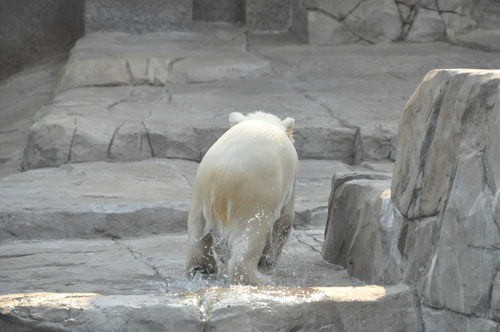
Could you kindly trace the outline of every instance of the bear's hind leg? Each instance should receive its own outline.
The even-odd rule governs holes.
[[[217,274],[217,266],[213,249],[213,239],[211,233],[203,234],[206,222],[202,215],[201,211],[194,208],[192,208],[189,213],[188,220],[188,245],[189,247],[186,262],[185,271],[188,278],[192,277],[195,273],[201,273],[205,275]]]
[[[288,239],[293,227],[294,213],[293,210],[291,214],[283,215],[274,223],[272,230],[269,235],[267,241],[265,249],[259,262],[259,267],[266,269],[276,265],[284,246]]]
[[[266,217],[262,217],[258,220],[254,220],[248,223],[243,233],[234,239],[231,248],[231,257],[229,261],[228,268],[230,278],[233,283],[253,285],[267,285],[272,284],[270,278],[258,271],[257,267],[265,246],[268,234],[270,230],[270,220]]]

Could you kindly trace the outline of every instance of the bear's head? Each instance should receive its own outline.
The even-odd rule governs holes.
[[[238,112],[234,112],[229,115],[229,120],[231,127],[241,122],[248,120],[259,120],[269,122],[274,124],[283,128],[291,141],[294,142],[293,138],[294,118],[288,117],[283,120],[272,114],[261,111],[256,111],[258,112],[251,113],[244,115]]]

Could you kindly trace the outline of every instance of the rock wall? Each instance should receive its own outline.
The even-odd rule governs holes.
[[[453,40],[459,34],[467,32],[477,27],[480,18],[474,15],[477,11],[473,0],[344,0],[340,1],[322,0],[294,0],[294,20],[292,30],[301,38],[313,44],[341,44],[358,42],[373,43],[392,41],[429,41],[449,39]],[[492,24],[498,29],[498,22]]]
[[[193,0],[193,20],[198,21],[206,21],[210,22],[214,21],[218,21],[236,23],[243,23],[245,20],[245,0],[220,0],[216,1],[210,0]]]
[[[70,49],[76,41],[83,33],[83,18],[84,2],[80,0],[46,0],[42,1],[22,0],[1,0],[0,8],[0,81],[28,66],[33,65],[48,58],[68,53]]]
[[[429,73],[409,101],[400,121],[398,155],[395,165],[392,186],[392,199],[397,213],[401,216],[404,227],[408,229],[403,253],[408,259],[407,273],[404,278],[415,285],[425,304],[434,309],[444,309],[464,315],[491,319],[499,321],[498,308],[500,297],[497,286],[500,249],[500,147],[500,71],[460,70],[437,70]],[[429,247],[421,248],[421,242],[430,240]]]
[[[368,282],[396,284],[402,282],[412,285],[421,300],[423,320],[427,331],[498,331],[500,317],[500,165],[500,71],[457,70],[435,70],[428,73],[408,102],[400,119],[397,154],[391,186],[392,211],[387,213],[382,195],[389,188],[388,184],[375,181],[348,181],[335,186],[330,198],[329,213],[323,256],[328,261],[345,266],[354,275]]]
[[[191,26],[193,14],[193,0],[86,0],[85,15],[85,28],[86,32],[117,31],[131,33],[158,32],[172,30],[187,30]]]

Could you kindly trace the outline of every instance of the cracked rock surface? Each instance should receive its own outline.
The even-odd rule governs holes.
[[[61,165],[65,163],[109,160],[124,161],[140,160],[153,157],[185,159],[199,161],[211,144],[228,128],[227,117],[230,112],[264,110],[282,116],[293,116],[296,120],[295,140],[300,159],[333,159],[351,163],[395,158],[397,122],[408,97],[428,70],[438,67],[500,67],[500,62],[494,54],[473,51],[441,43],[423,44],[351,45],[347,46],[313,47],[299,44],[287,35],[248,36],[242,29],[211,27],[201,35],[180,33],[133,36],[114,34],[91,34],[81,40],[75,48],[64,72],[61,86],[70,89],[60,92],[52,104],[39,111],[40,120],[32,127],[24,157],[24,169]],[[167,78],[174,74],[160,70],[148,70],[151,56],[173,52],[183,53],[186,57],[172,63],[174,69],[184,63],[187,71],[197,71],[199,67],[189,62],[196,58],[214,74],[225,74],[212,61],[223,61],[224,55],[212,53],[225,47],[234,48],[268,67],[267,75],[256,77],[212,77],[209,82],[202,80],[195,84],[169,83]],[[144,62],[144,66],[127,66],[127,54]],[[150,73],[167,79],[166,85],[147,77]],[[226,54],[238,67],[248,61]],[[80,65],[90,67],[81,74],[69,74]],[[130,79],[129,70],[147,75],[142,78]],[[101,57],[107,58],[111,64],[100,70]],[[251,73],[260,72],[254,68],[248,68]],[[159,38],[169,42],[157,43]]]
[[[472,45],[472,40],[469,34],[473,33],[477,37],[473,46],[488,50],[498,45],[499,39],[497,35],[500,28],[498,22],[487,24],[483,22],[492,20],[487,18],[487,14],[472,1],[448,0],[348,0],[339,1],[318,0],[295,0],[293,29],[299,37],[313,44],[320,45],[359,43],[372,44],[390,41],[400,41],[423,42],[442,40],[457,44]]]

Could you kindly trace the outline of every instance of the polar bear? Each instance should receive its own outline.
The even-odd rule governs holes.
[[[293,143],[292,133],[295,119],[289,117],[282,121],[274,115],[262,112],[257,112],[245,115],[236,112],[229,115],[231,128],[215,142],[205,155],[198,168],[192,202],[188,217],[188,253],[186,261],[186,273],[189,278],[196,273],[213,274],[218,273],[214,253],[214,242],[222,239],[231,255],[228,264],[228,273],[231,283],[257,285],[270,284],[270,279],[258,270],[258,266],[269,267],[275,264],[291,231],[294,217],[295,191],[298,166],[298,158]]]

